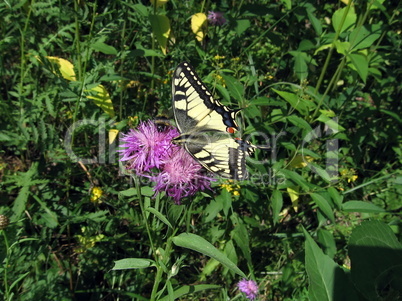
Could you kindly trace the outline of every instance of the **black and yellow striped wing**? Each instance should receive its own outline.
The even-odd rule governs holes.
[[[246,156],[253,152],[253,148],[248,142],[235,139],[230,135],[239,129],[235,119],[239,110],[232,110],[222,104],[218,101],[214,99],[211,93],[202,82],[194,70],[188,63],[185,62],[178,65],[174,73],[172,85],[172,103],[176,124],[181,135],[173,140],[175,143],[184,145],[185,149],[203,166],[208,170],[224,178],[239,179],[245,179],[247,175],[245,160]]]

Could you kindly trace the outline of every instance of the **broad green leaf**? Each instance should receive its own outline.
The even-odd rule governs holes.
[[[337,209],[341,209],[342,204],[343,200],[343,196],[339,193],[337,189],[333,187],[329,187],[327,191],[328,191],[329,195],[330,195],[333,202],[337,208]]]
[[[223,202],[222,202],[218,200],[222,197],[218,195],[217,199],[212,199],[206,207],[203,213],[206,215],[205,219],[205,223],[208,223],[217,217],[217,215],[223,208]]]
[[[371,203],[362,201],[349,201],[342,204],[342,210],[349,212],[357,212],[374,213],[385,212],[385,210]]]
[[[237,35],[240,35],[248,29],[251,25],[250,20],[246,19],[239,19],[241,20],[236,20],[236,25],[235,30]]]
[[[306,53],[305,52],[297,51],[290,51],[289,53],[293,56],[295,60],[294,67],[294,71],[297,77],[300,81],[303,81],[308,75],[308,68],[307,63],[308,57]]]
[[[170,33],[171,30],[170,25],[170,20],[164,15],[149,15],[149,19],[151,24],[152,30],[152,31],[158,42],[161,48],[162,52],[162,53],[166,55],[166,51],[167,43]]]
[[[123,196],[127,197],[134,196],[138,194],[138,192],[136,188],[129,188],[129,189],[118,192]]]
[[[178,289],[174,291],[174,300],[176,300],[188,294],[192,294],[203,291],[213,289],[220,289],[222,288],[218,285],[203,284],[199,285],[190,285],[182,286]],[[166,296],[157,300],[161,301],[168,301],[172,300],[168,297],[170,296]]]
[[[331,222],[335,222],[335,219],[333,211],[329,203],[324,197],[319,194],[315,193],[311,193],[310,195],[315,203],[321,211]]]
[[[150,207],[147,207],[145,210],[151,213],[160,219],[163,223],[167,225],[168,227],[173,228],[172,226],[165,216],[154,208]]]
[[[332,118],[326,115],[326,114],[322,114],[316,119],[319,121],[324,123],[335,133],[337,133],[341,131],[345,131],[345,128],[340,125],[337,121],[337,119]]]
[[[319,52],[330,48],[332,47],[332,44],[325,44],[316,49],[316,52],[315,50],[314,55],[318,54]]]
[[[153,266],[155,266],[155,262],[153,260],[141,258],[126,258],[124,259],[115,261],[115,264],[112,270],[116,270],[133,269],[147,268]]]
[[[307,9],[307,14],[310,21],[315,31],[317,36],[320,36],[322,33],[322,26],[319,19],[314,15],[312,11],[308,10]]]
[[[349,37],[349,39],[351,43],[351,50],[355,50],[368,48],[373,45],[376,40],[381,36],[382,30],[381,25],[379,24],[375,24],[371,25],[368,25],[355,28],[351,33]]]
[[[343,42],[338,40],[334,42],[334,44],[335,48],[338,53],[343,55],[345,56],[349,53],[350,49],[350,43],[348,42]]]
[[[114,118],[115,114],[113,106],[112,101],[109,94],[103,85],[99,85],[89,90],[86,90],[86,92],[92,92],[92,95],[85,96],[89,99],[93,99],[95,104],[102,109],[105,113],[109,115],[110,118]]]
[[[248,232],[246,227],[242,220],[235,214],[234,213],[231,217],[232,224],[235,225],[235,226],[231,232],[231,237],[235,240],[237,245],[241,250],[243,254],[247,261],[251,264],[252,262],[250,250],[250,245]]]
[[[244,88],[242,84],[236,79],[233,77],[228,75],[222,74],[223,79],[224,79],[230,94],[230,96],[237,100],[240,104],[242,102],[244,94]]]
[[[313,130],[308,122],[302,118],[299,117],[295,115],[291,115],[286,117],[286,119],[292,123],[294,125],[305,130],[305,131],[309,132],[313,131]]]
[[[348,56],[348,57],[351,61],[355,70],[356,70],[363,82],[367,82],[366,81],[368,75],[368,71],[369,63],[367,59],[366,55],[359,53],[350,53]]]
[[[108,45],[102,41],[100,40],[99,40],[94,43],[90,45],[91,48],[102,53],[109,55],[117,55],[118,52],[117,51],[113,46]]]
[[[203,13],[195,13],[191,18],[191,28],[196,37],[196,39],[200,42],[204,39],[206,34],[205,34],[207,26],[207,16]]]
[[[12,209],[13,213],[12,217],[10,219],[11,222],[15,222],[21,218],[22,213],[26,210],[26,206],[30,192],[30,187],[37,183],[32,179],[38,174],[38,170],[39,162],[33,162],[28,171],[24,173],[19,174],[19,178],[17,184],[17,185],[21,187],[20,191],[19,191],[18,195],[14,201]]]
[[[309,280],[309,301],[341,301],[345,300],[352,301],[358,300],[356,295],[347,275],[329,256],[324,254],[322,250],[318,246],[305,229],[303,227],[303,231],[306,239],[305,244],[305,264],[307,273]]]
[[[279,173],[283,174],[286,178],[287,181],[286,182],[290,181],[297,185],[301,187],[303,191],[309,191],[313,186],[303,177],[299,174],[293,171],[289,170],[281,169],[278,173],[279,175]],[[290,182],[286,187],[288,187],[293,186]]]
[[[235,273],[245,278],[247,276],[224,254],[203,238],[197,235],[189,233],[183,233],[173,238],[173,243],[180,247],[187,248],[193,250],[202,254],[213,258],[220,262],[223,265]]]
[[[345,7],[343,8],[338,10],[334,13],[332,17],[332,21],[333,27],[335,31],[341,33],[345,31],[350,31],[354,26],[356,22],[357,18],[357,16],[353,7],[347,8],[349,7]]]
[[[322,228],[318,230],[317,236],[317,240],[320,245],[324,250],[323,250],[325,254],[332,258],[334,258],[334,257],[336,253],[336,245],[335,240],[333,234],[329,231]]]
[[[271,89],[279,95],[285,100],[295,109],[301,114],[305,116],[309,115],[309,111],[313,110],[316,106],[312,101],[305,99],[304,99],[293,93],[282,91],[277,90],[275,89]]]
[[[281,211],[283,206],[283,202],[282,193],[278,190],[274,190],[271,197],[271,205],[273,217],[274,224],[277,224],[279,220],[279,215]]]
[[[400,284],[402,279],[402,246],[394,234],[389,226],[378,221],[366,221],[354,229],[351,235],[348,248],[351,261],[351,275],[356,287],[367,300],[396,300],[391,296],[402,295],[402,288]]]
[[[70,62],[64,59],[58,57],[50,56],[45,57],[53,64],[57,65],[57,67],[59,70],[61,75],[67,80],[72,81],[76,81],[76,78],[73,64]]]
[[[328,183],[329,183],[334,180],[338,179],[337,174],[335,177],[331,177],[327,170],[318,165],[313,162],[309,162],[308,165],[308,166],[313,172],[317,174],[324,180]],[[327,166],[326,168],[328,168]]]

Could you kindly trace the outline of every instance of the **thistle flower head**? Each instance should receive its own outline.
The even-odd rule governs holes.
[[[246,294],[246,297],[251,300],[253,300],[257,297],[258,293],[258,286],[256,282],[252,280],[243,279],[237,284],[240,291]]]
[[[155,182],[154,191],[159,192],[165,191],[167,195],[172,197],[178,205],[182,198],[193,195],[200,190],[210,189],[210,183],[213,179],[204,175],[204,171],[201,165],[182,147],[172,143],[172,139],[180,135],[176,128],[169,126],[159,126],[151,121],[141,123],[136,130],[132,130],[121,139],[123,143],[119,146],[125,148],[119,151],[123,154],[120,161],[128,161],[126,168],[135,170],[137,174],[148,177]]]
[[[226,23],[227,21],[224,17],[222,12],[218,12],[210,11],[208,13],[208,18],[209,22],[213,25],[220,26]]]
[[[129,133],[124,135],[121,140],[123,144],[119,146],[126,149],[120,150],[123,155],[120,161],[128,161],[126,168],[135,170],[140,175],[150,171],[153,168],[159,168],[163,163],[164,159],[170,155],[174,146],[171,141],[175,137],[179,135],[178,131],[170,126],[166,131],[158,131],[157,125],[151,121],[141,123],[136,130],[131,129]]]
[[[179,148],[165,163],[161,172],[157,176],[153,178],[156,182],[155,191],[164,191],[175,200],[176,204],[180,204],[180,200],[185,197],[193,195],[199,190],[210,189],[210,183],[213,179],[204,175],[203,172],[202,166],[191,157],[184,148]]]

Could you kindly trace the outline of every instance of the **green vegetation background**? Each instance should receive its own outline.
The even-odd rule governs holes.
[[[143,1],[4,1],[0,3],[0,73],[0,215],[1,239],[0,295],[6,300],[143,300],[154,299],[231,300],[244,298],[235,287],[244,274],[259,283],[259,300],[400,300],[401,290],[400,256],[402,183],[401,170],[401,7],[397,2],[367,1],[350,3],[282,0],[274,1],[170,1],[159,6]],[[252,181],[241,183],[215,183],[214,188],[176,205],[164,195],[154,196],[151,183],[122,174],[118,164],[117,143],[111,136],[137,126],[138,122],[162,115],[171,117],[171,73],[182,60],[190,62],[208,86],[225,105],[242,108],[243,134],[257,144],[266,142],[253,133],[267,133],[273,152],[258,151],[254,158],[265,164],[251,164]],[[209,11],[223,12],[226,23],[220,26],[204,20]],[[116,261],[126,258],[142,259],[130,262],[132,269],[112,270]],[[191,26],[200,27],[197,38]],[[215,247],[212,252],[202,238]],[[349,297],[338,295],[343,288]]]

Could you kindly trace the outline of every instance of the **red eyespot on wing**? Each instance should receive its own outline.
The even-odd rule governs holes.
[[[237,130],[233,127],[227,127],[227,132],[230,134],[234,134],[236,131]]]

